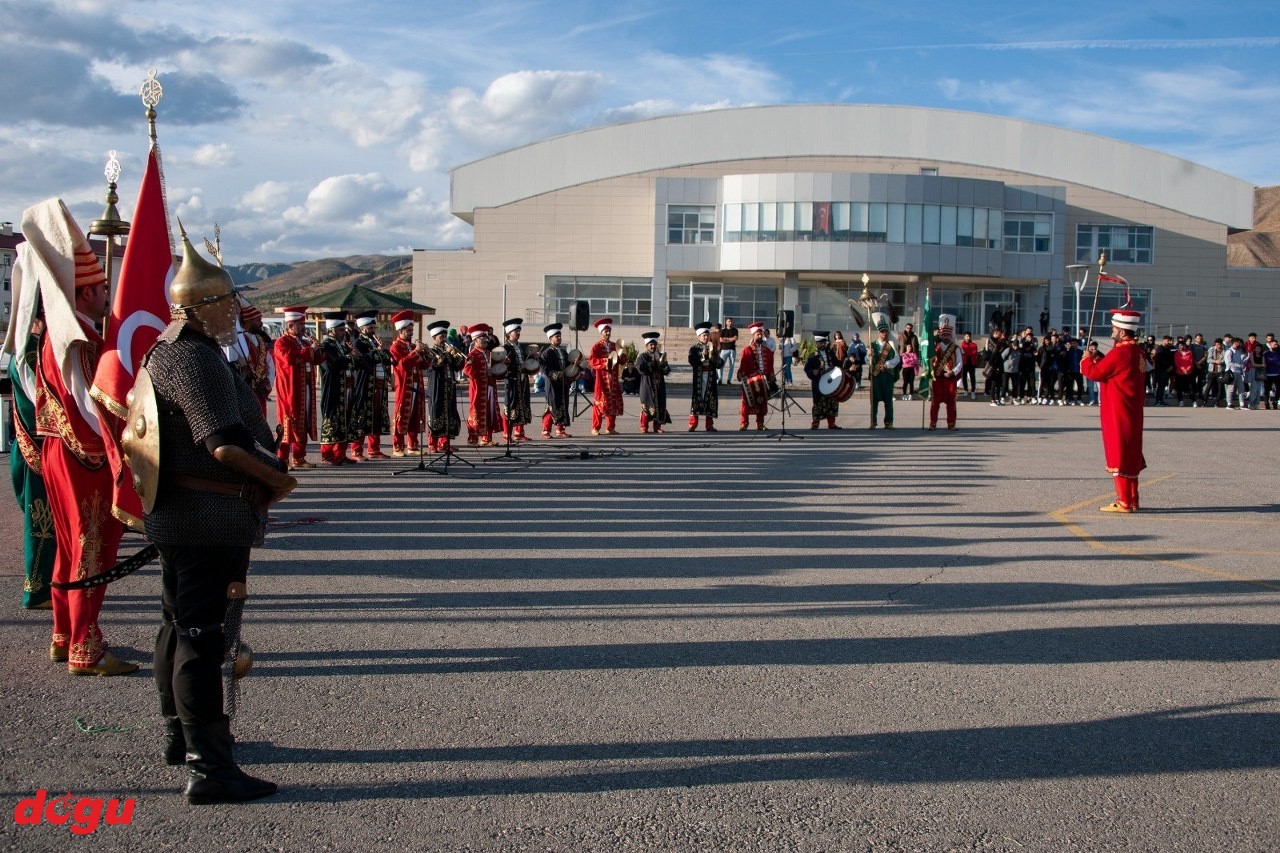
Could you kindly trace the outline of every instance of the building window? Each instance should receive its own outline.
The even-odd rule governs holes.
[[[669,205],[668,210],[668,244],[674,245],[683,244],[713,244],[715,240],[715,207],[710,205],[704,206],[683,206]]]
[[[756,320],[762,320],[771,328],[777,320],[779,289],[776,285],[745,285],[698,282],[672,283],[668,285],[668,326],[688,327],[696,320],[701,320],[705,314],[714,317],[733,317],[736,326],[743,327]]]
[[[724,206],[722,241],[726,244],[744,242],[852,242],[866,243],[923,244],[995,249],[1001,245],[1002,211],[982,208],[894,203],[808,201],[804,202],[730,203]],[[1043,239],[1052,240],[1047,230]]]
[[[1019,253],[1052,253],[1052,240],[1053,218],[1051,214],[1015,213],[1006,213],[1004,217],[1004,234],[1003,251]]]
[[[652,324],[652,280],[647,278],[634,278],[550,275],[544,279],[544,310],[549,322],[571,323],[575,302],[588,301],[592,320],[611,315],[619,325],[647,326]]]
[[[1076,235],[1076,262],[1081,263],[1096,263],[1100,253],[1105,252],[1108,263],[1138,264],[1153,264],[1153,226],[1078,224]]]

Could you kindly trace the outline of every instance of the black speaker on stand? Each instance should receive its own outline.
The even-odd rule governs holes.
[[[790,309],[781,309],[777,315],[776,330],[776,337],[779,339],[789,338],[794,336],[794,311]]]
[[[585,331],[590,328],[590,304],[586,301],[577,301],[574,306],[572,327],[574,331]]]

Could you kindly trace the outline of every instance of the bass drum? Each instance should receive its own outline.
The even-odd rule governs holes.
[[[490,361],[491,365],[505,364],[508,359],[508,355],[506,349],[502,347],[498,347],[490,352]]]
[[[489,369],[490,376],[491,376],[495,379],[501,379],[505,378],[508,372],[508,366],[503,360],[503,362],[492,364]]]
[[[524,373],[530,375],[534,375],[540,372],[541,364],[539,360],[536,356],[530,356],[523,359],[521,366]]]
[[[818,390],[824,396],[833,398],[838,402],[845,402],[852,396],[854,385],[851,375],[840,367],[835,367],[820,376],[818,382]]]
[[[750,408],[757,408],[766,404],[770,396],[768,381],[766,377],[760,375],[756,375],[747,378],[743,381],[742,386],[747,404]]]

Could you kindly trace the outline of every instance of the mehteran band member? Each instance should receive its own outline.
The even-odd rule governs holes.
[[[690,432],[695,431],[700,417],[705,418],[705,427],[708,432],[715,432],[714,420],[718,415],[718,386],[719,372],[723,364],[719,349],[711,341],[712,325],[708,322],[703,322],[694,327],[698,342],[689,349],[688,362],[692,369],[692,388],[691,411],[688,426]]]
[[[641,403],[640,424],[640,432],[647,432],[651,423],[655,433],[664,433],[663,426],[672,422],[666,403],[666,377],[671,371],[664,353],[659,352],[658,346],[661,332],[651,331],[642,334],[644,345],[643,351],[638,354],[636,367],[641,376],[641,381],[639,393]]]
[[[315,391],[316,365],[323,360],[323,350],[305,335],[306,306],[291,306],[283,309],[285,332],[272,344],[276,370],[275,386],[277,406],[277,422],[284,431],[276,454],[293,469],[313,468],[315,464],[305,459],[308,440],[316,440],[318,435],[317,401]]]
[[[322,460],[333,467],[358,461],[348,455],[350,417],[350,375],[352,360],[346,343],[347,335],[345,312],[325,313],[325,337],[319,342],[324,358],[320,365],[321,381],[320,404],[320,439]]]
[[[469,446],[488,446],[492,444],[492,432],[500,426],[496,394],[496,381],[490,370],[490,350],[487,346],[491,331],[489,325],[481,323],[470,326],[468,333],[473,343],[463,370],[468,379],[469,406],[467,424]]]
[[[503,322],[505,338],[504,348],[507,354],[508,371],[505,378],[505,392],[502,410],[502,428],[505,442],[531,440],[525,433],[525,426],[531,422],[531,392],[528,374],[522,369],[524,357],[520,341],[523,318],[511,318]]]
[[[871,380],[870,385],[871,411],[869,429],[875,429],[877,425],[878,405],[884,403],[884,427],[889,430],[894,428],[893,400],[895,388],[901,363],[901,357],[890,335],[889,315],[881,312],[872,312],[871,321],[878,331],[870,346],[869,355]]]
[[[739,430],[746,430],[748,425],[748,417],[754,415],[757,430],[763,430],[768,407],[768,395],[767,391],[757,393],[757,401],[753,406],[748,400],[747,382],[751,382],[759,388],[766,388],[773,373],[773,351],[764,344],[764,323],[757,321],[748,325],[750,341],[742,350],[737,375],[743,386],[741,397]]]
[[[841,364],[829,344],[829,331],[813,331],[813,337],[816,347],[815,353],[807,359],[804,368],[805,375],[810,379],[812,396],[811,429],[818,429],[821,420],[825,419],[829,429],[839,429],[835,422],[839,412],[839,401],[833,396],[824,395],[819,388],[819,379],[825,374]]]
[[[461,420],[457,405],[456,394],[457,382],[456,373],[466,364],[466,355],[446,341],[450,323],[440,319],[428,325],[428,335],[431,340],[431,363],[426,369],[426,387],[428,402],[428,450],[442,452],[450,449],[450,442],[458,436],[461,430]]]
[[[545,380],[545,392],[546,410],[542,417],[542,437],[551,438],[553,424],[556,438],[572,437],[566,430],[571,421],[570,402],[570,381],[565,375],[565,369],[570,366],[567,354],[561,346],[563,323],[550,323],[543,328],[550,344],[539,352],[539,359]]]
[[[1112,337],[1116,344],[1105,356],[1087,355],[1082,359],[1081,368],[1084,377],[1100,384],[1100,418],[1106,469],[1113,477],[1117,500],[1100,508],[1103,512],[1133,513],[1139,510],[1138,476],[1146,466],[1143,450],[1143,434],[1146,373],[1150,370],[1150,364],[1136,338],[1143,316],[1127,302],[1123,307],[1112,310]]]
[[[616,435],[616,418],[624,413],[620,376],[621,366],[625,364],[626,356],[618,350],[618,345],[611,341],[612,327],[612,318],[604,317],[592,324],[600,331],[600,338],[591,348],[588,362],[594,373],[594,403],[592,411],[592,435],[599,435],[602,424],[608,434]]]
[[[410,452],[420,452],[419,437],[425,427],[426,393],[423,370],[432,360],[429,348],[422,342],[414,342],[414,313],[406,309],[392,316],[396,337],[389,349],[395,380],[394,408],[391,421],[392,439],[392,456],[401,457]]]
[[[930,402],[930,430],[936,429],[939,407],[946,406],[947,429],[953,431],[957,429],[957,419],[956,398],[958,377],[966,370],[963,353],[954,341],[955,315],[941,314],[937,334],[938,343],[929,359],[931,381]]]

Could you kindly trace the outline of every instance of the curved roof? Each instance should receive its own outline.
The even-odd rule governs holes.
[[[868,157],[962,163],[1094,188],[1239,229],[1252,228],[1253,188],[1252,184],[1172,155],[1096,135],[1012,118],[931,108],[875,105],[783,105],[698,112],[601,127],[555,137],[464,164],[451,171],[453,213],[470,222],[476,208],[496,207],[551,191],[615,177],[706,163],[796,157]]]

